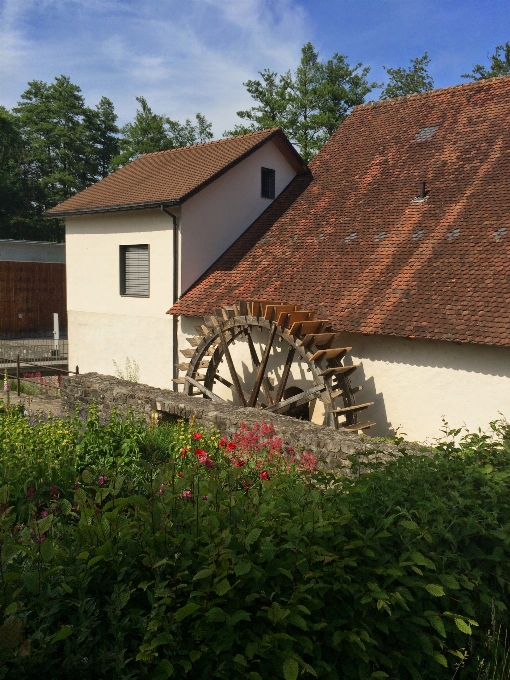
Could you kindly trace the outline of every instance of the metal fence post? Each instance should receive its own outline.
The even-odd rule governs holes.
[[[17,396],[20,397],[21,390],[20,381],[20,356],[18,352],[17,356],[16,369],[17,389]]]

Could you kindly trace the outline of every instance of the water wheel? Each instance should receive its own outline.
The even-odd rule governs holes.
[[[222,307],[206,318],[204,325],[196,327],[198,335],[187,338],[191,347],[180,351],[190,362],[178,364],[178,368],[187,375],[176,379],[188,395],[200,395],[218,402],[231,402],[244,407],[248,406],[310,420],[312,409],[316,414],[318,403],[323,404],[318,413],[326,425],[351,431],[363,430],[375,424],[371,422],[358,423],[358,413],[374,403],[355,404],[355,395],[362,387],[351,388],[349,377],[359,365],[347,365],[342,362],[351,347],[333,347],[340,334],[332,329],[329,320],[316,319],[313,311],[301,310],[300,306],[270,301],[250,301]]]

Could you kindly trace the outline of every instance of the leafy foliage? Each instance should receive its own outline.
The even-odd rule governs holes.
[[[151,678],[294,679],[299,677],[346,678],[451,678],[456,663],[460,664],[456,677],[469,679],[478,667],[494,611],[505,625],[509,583],[510,439],[505,425],[495,429],[495,436],[470,435],[458,444],[451,438],[440,444],[434,457],[403,456],[358,478],[348,479],[302,464],[300,456],[285,448],[269,426],[243,427],[232,439],[220,438],[216,432],[198,432],[183,422],[151,429],[139,420],[114,417],[103,423],[94,409],[86,421],[52,419],[31,424],[19,412],[7,411],[0,419],[2,478],[9,483],[0,490],[0,662],[4,677],[15,679],[43,676],[54,678]],[[46,453],[47,461],[34,460],[32,449]]]
[[[121,130],[122,136],[120,143],[121,152],[113,161],[113,167],[118,168],[143,154],[187,146],[201,142],[209,141],[213,136],[211,129],[212,126],[201,113],[197,113],[195,125],[188,119],[182,124],[152,111],[145,98],[140,96],[136,98],[141,107],[137,109],[134,121],[125,125]]]
[[[471,73],[461,75],[462,78],[468,78],[474,80],[483,80],[510,74],[510,42],[506,42],[504,45],[500,45],[495,48],[495,53],[490,58],[491,64],[489,69],[484,66],[479,64],[475,65]]]
[[[243,84],[257,105],[248,110],[236,112],[238,116],[251,123],[237,125],[232,131],[226,131],[223,135],[235,135],[277,126],[281,127],[298,148],[303,158],[307,161],[313,157],[345,118],[351,108],[364,102],[365,97],[377,84],[369,84],[367,79],[370,68],[357,64],[351,68],[345,56],[337,53],[328,61],[320,62],[318,53],[310,42],[303,45],[300,63],[294,73],[288,72],[282,75],[268,69],[259,72],[262,80],[250,80]]]
[[[411,64],[409,68],[400,67],[398,68],[390,68],[384,67],[390,77],[388,83],[381,92],[380,99],[386,99],[433,90],[434,82],[428,71],[428,67],[430,60],[426,51],[425,54],[421,57],[410,60]]]

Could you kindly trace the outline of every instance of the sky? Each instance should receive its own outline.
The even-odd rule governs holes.
[[[121,125],[133,119],[137,105],[135,97],[142,94],[154,111],[182,121],[201,111],[212,123],[216,138],[237,123],[236,110],[250,108],[251,100],[242,83],[255,77],[265,67],[280,73],[297,67],[302,45],[310,40],[325,60],[337,52],[347,56],[350,63],[370,66],[370,79],[379,84],[388,79],[383,67],[404,66],[427,51],[431,60],[429,70],[437,88],[462,83],[461,74],[471,71],[475,63],[487,64],[495,47],[510,40],[510,2],[506,0],[0,0],[0,105],[13,108],[30,80],[52,81],[59,74],[67,75],[82,88],[87,105],[94,106],[103,94],[113,101]],[[375,89],[367,99],[379,98]]]

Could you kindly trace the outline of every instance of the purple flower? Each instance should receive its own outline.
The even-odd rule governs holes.
[[[47,510],[43,510],[40,514],[40,517],[43,518],[47,517],[49,513],[48,512]]]
[[[202,500],[208,500],[208,495],[204,495],[202,498]]]
[[[98,477],[98,482],[100,486],[104,486],[105,482],[107,481],[107,477],[102,475]]]

